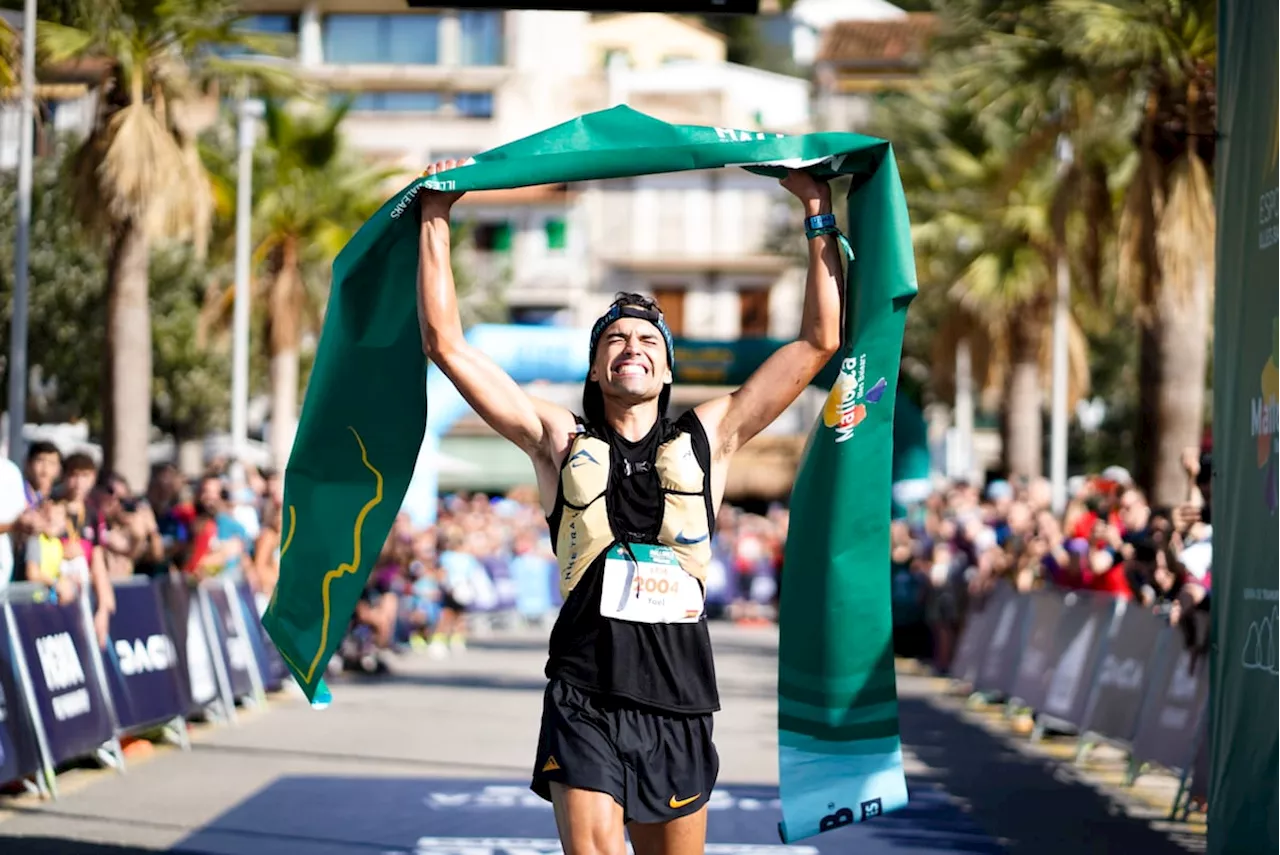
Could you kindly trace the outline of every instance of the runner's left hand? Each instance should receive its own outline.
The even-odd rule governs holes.
[[[807,212],[811,215],[830,212],[831,200],[831,192],[829,184],[824,180],[820,181],[804,170],[789,169],[787,175],[780,180],[779,184],[803,202]]]

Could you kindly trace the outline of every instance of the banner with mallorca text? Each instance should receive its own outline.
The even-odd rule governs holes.
[[[1277,397],[1280,374],[1277,341],[1278,230],[1280,226],[1278,179],[1277,3],[1273,0],[1240,0],[1219,3],[1218,66],[1218,141],[1215,168],[1217,223],[1214,359],[1213,587],[1212,594],[1211,734],[1208,837],[1209,853],[1275,853],[1278,835],[1277,736],[1280,627],[1276,624],[1280,567],[1277,497],[1280,450],[1277,445]]]

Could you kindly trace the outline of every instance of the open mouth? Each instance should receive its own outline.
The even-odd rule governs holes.
[[[649,372],[647,366],[637,362],[630,362],[620,364],[614,368],[614,374],[619,377],[646,376]]]

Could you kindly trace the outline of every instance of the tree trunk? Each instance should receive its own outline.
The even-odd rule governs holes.
[[[112,243],[108,269],[108,306],[106,344],[106,405],[104,409],[104,467],[126,477],[132,490],[140,492],[146,488],[149,474],[149,448],[151,421],[152,345],[149,304],[149,240],[143,224],[135,219],[128,219],[120,226]]]
[[[1043,410],[1040,361],[1039,357],[1043,326],[1033,313],[1024,309],[1011,319],[1009,333],[1009,350],[1010,364],[1005,399],[1006,423],[1004,456],[1007,473],[1011,477],[1040,477],[1043,467]]]
[[[270,356],[271,408],[270,448],[274,465],[278,468],[286,467],[296,427],[299,365],[299,346],[303,291],[298,240],[290,235],[281,242],[277,256],[278,262],[269,297],[269,328],[267,337]]]
[[[1139,438],[1138,482],[1147,490],[1152,504],[1158,506],[1186,502],[1190,485],[1181,461],[1183,450],[1189,447],[1199,448],[1204,424],[1204,400],[1208,352],[1208,301],[1213,269],[1207,264],[1190,274],[1192,281],[1185,283],[1162,282],[1155,299],[1155,319],[1143,332],[1141,339]]]
[[[286,466],[292,446],[296,428],[299,364],[298,348],[294,347],[272,354],[270,365],[271,399],[271,418],[270,447],[274,466],[279,470]]]
[[[204,469],[204,451],[203,442],[199,439],[182,439],[177,446],[177,465],[181,473],[188,478],[198,477]]]

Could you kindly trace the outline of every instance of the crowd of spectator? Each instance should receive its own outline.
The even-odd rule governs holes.
[[[102,471],[93,457],[81,451],[65,455],[50,441],[30,443],[23,468],[0,459],[0,588],[15,580],[39,584],[52,602],[71,603],[92,587],[96,631],[104,644],[114,601],[112,582],[136,575],[183,574],[195,580],[224,575],[247,581],[263,610],[278,579],[282,539],[283,474],[215,462],[200,477],[189,481],[171,464],[156,465],[141,493],[115,472]],[[436,524],[417,528],[404,513],[396,519],[357,605],[349,633],[334,664],[384,670],[383,652],[418,648],[437,658],[464,651],[471,630],[514,623],[547,625],[561,604],[556,565],[547,525],[534,489],[518,488],[503,496],[452,494],[441,499]],[[777,505],[757,515],[728,505],[721,511],[708,582],[708,607],[712,614],[748,623],[768,622],[775,613],[778,571],[787,529],[787,510]]]
[[[1185,625],[1189,642],[1202,643],[1200,624],[1183,617],[1207,613],[1212,573],[1210,457],[1189,453],[1184,459],[1189,487],[1184,504],[1154,509],[1126,471],[1115,466],[1096,476],[1074,479],[1064,515],[1053,514],[1048,480],[951,483],[937,490],[892,524],[890,576],[897,653],[930,660],[940,672],[947,669],[968,609],[1003,580],[1023,592],[1046,586],[1100,591],[1128,599]],[[143,493],[81,452],[63,456],[51,442],[32,442],[23,471],[6,460],[0,466],[0,588],[12,579],[38,583],[55,602],[71,602],[91,585],[100,642],[114,604],[111,582],[128,576],[179,573],[198,579],[225,574],[246,579],[264,609],[277,583],[282,535],[283,479],[281,473],[216,464],[192,482],[171,465],[156,465]],[[356,608],[351,628],[333,664],[378,671],[386,668],[385,652],[421,649],[436,659],[463,652],[472,631],[514,624],[547,625],[561,604],[553,546],[535,490],[521,487],[501,496],[459,494],[442,497],[434,525],[417,527],[403,514],[395,520]],[[789,518],[785,506],[751,509],[725,505],[719,514],[707,582],[708,616],[754,626],[774,621]]]
[[[1022,593],[1045,587],[1103,592],[1149,609],[1181,627],[1189,648],[1202,652],[1207,642],[1207,619],[1212,581],[1211,456],[1190,450],[1182,460],[1189,480],[1185,502],[1169,507],[1153,507],[1126,470],[1113,466],[1095,476],[1072,479],[1065,511],[1060,517],[1051,511],[1051,485],[1044,478],[1015,483],[1002,480],[990,481],[983,490],[966,482],[947,485],[892,525],[891,572],[896,649],[900,654],[930,659],[939,672],[947,671],[968,610],[1004,582]]]
[[[105,637],[107,617],[115,607],[110,582],[138,575],[152,576],[176,571],[200,578],[226,573],[249,580],[255,590],[269,597],[278,573],[279,522],[284,485],[280,474],[247,471],[232,479],[218,466],[189,483],[172,464],[154,466],[146,489],[138,494],[120,474],[101,471],[93,457],[81,451],[64,456],[55,444],[39,440],[30,445],[22,471],[7,459],[0,463],[0,588],[12,581],[26,581],[47,587],[50,600],[71,603],[91,585],[95,594],[95,621],[101,639]]]

